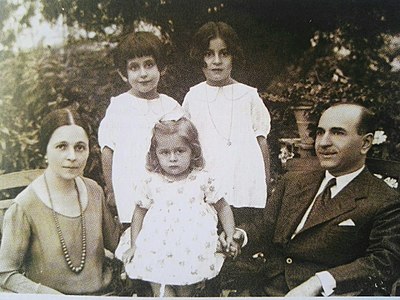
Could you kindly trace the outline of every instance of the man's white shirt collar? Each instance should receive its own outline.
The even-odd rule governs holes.
[[[361,168],[351,173],[346,174],[341,176],[335,177],[327,171],[325,171],[325,177],[321,184],[320,189],[317,194],[319,194],[324,188],[330,179],[335,178],[336,178],[336,186],[332,187],[331,190],[331,194],[333,198],[335,196],[345,187],[356,177],[362,172],[365,167],[365,165],[364,164]]]

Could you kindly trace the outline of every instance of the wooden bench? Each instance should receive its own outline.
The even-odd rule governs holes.
[[[5,212],[10,206],[13,202],[14,198],[13,196],[15,193],[15,189],[20,189],[25,187],[31,183],[34,179],[41,175],[44,171],[44,169],[35,169],[33,170],[27,170],[16,172],[4,174],[0,175],[0,191],[2,191],[2,195],[2,200],[0,200],[0,235],[1,233],[2,225]],[[12,194],[11,198],[6,194]],[[7,199],[3,199],[4,197]]]

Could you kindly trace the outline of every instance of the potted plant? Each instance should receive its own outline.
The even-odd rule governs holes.
[[[383,128],[388,137],[388,158],[400,161],[400,134],[398,130],[400,126],[400,105],[399,98],[400,82],[399,78],[400,72],[392,63],[398,55],[399,48],[398,37],[379,33],[359,33],[356,28],[344,26],[330,32],[316,32],[310,41],[311,46],[297,65],[289,68],[285,74],[285,79],[271,84],[272,90],[279,92],[280,98],[287,102],[296,116],[299,133],[301,137],[300,150],[304,150],[303,156],[312,155],[313,135],[313,126],[323,110],[337,102],[343,102],[360,103],[372,110],[377,116],[377,126]]]

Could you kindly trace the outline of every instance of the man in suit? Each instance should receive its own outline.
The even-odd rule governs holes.
[[[317,155],[323,170],[306,174],[287,174],[277,186],[265,209],[263,228],[246,228],[250,243],[256,241],[263,246],[260,250],[265,254],[266,262],[262,274],[262,294],[269,296],[368,295],[386,295],[390,293],[390,285],[399,277],[400,263],[400,204],[399,195],[382,181],[373,176],[365,166],[366,155],[372,144],[373,138],[373,115],[364,107],[354,104],[340,104],[331,107],[324,111],[318,123],[315,145]],[[322,205],[320,194],[324,194],[325,201]]]

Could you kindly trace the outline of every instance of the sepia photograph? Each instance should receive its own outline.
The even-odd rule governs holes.
[[[0,299],[97,299],[105,296],[110,299],[165,297],[205,298],[329,297],[370,298],[400,297],[400,0],[118,0],[0,0]]]

